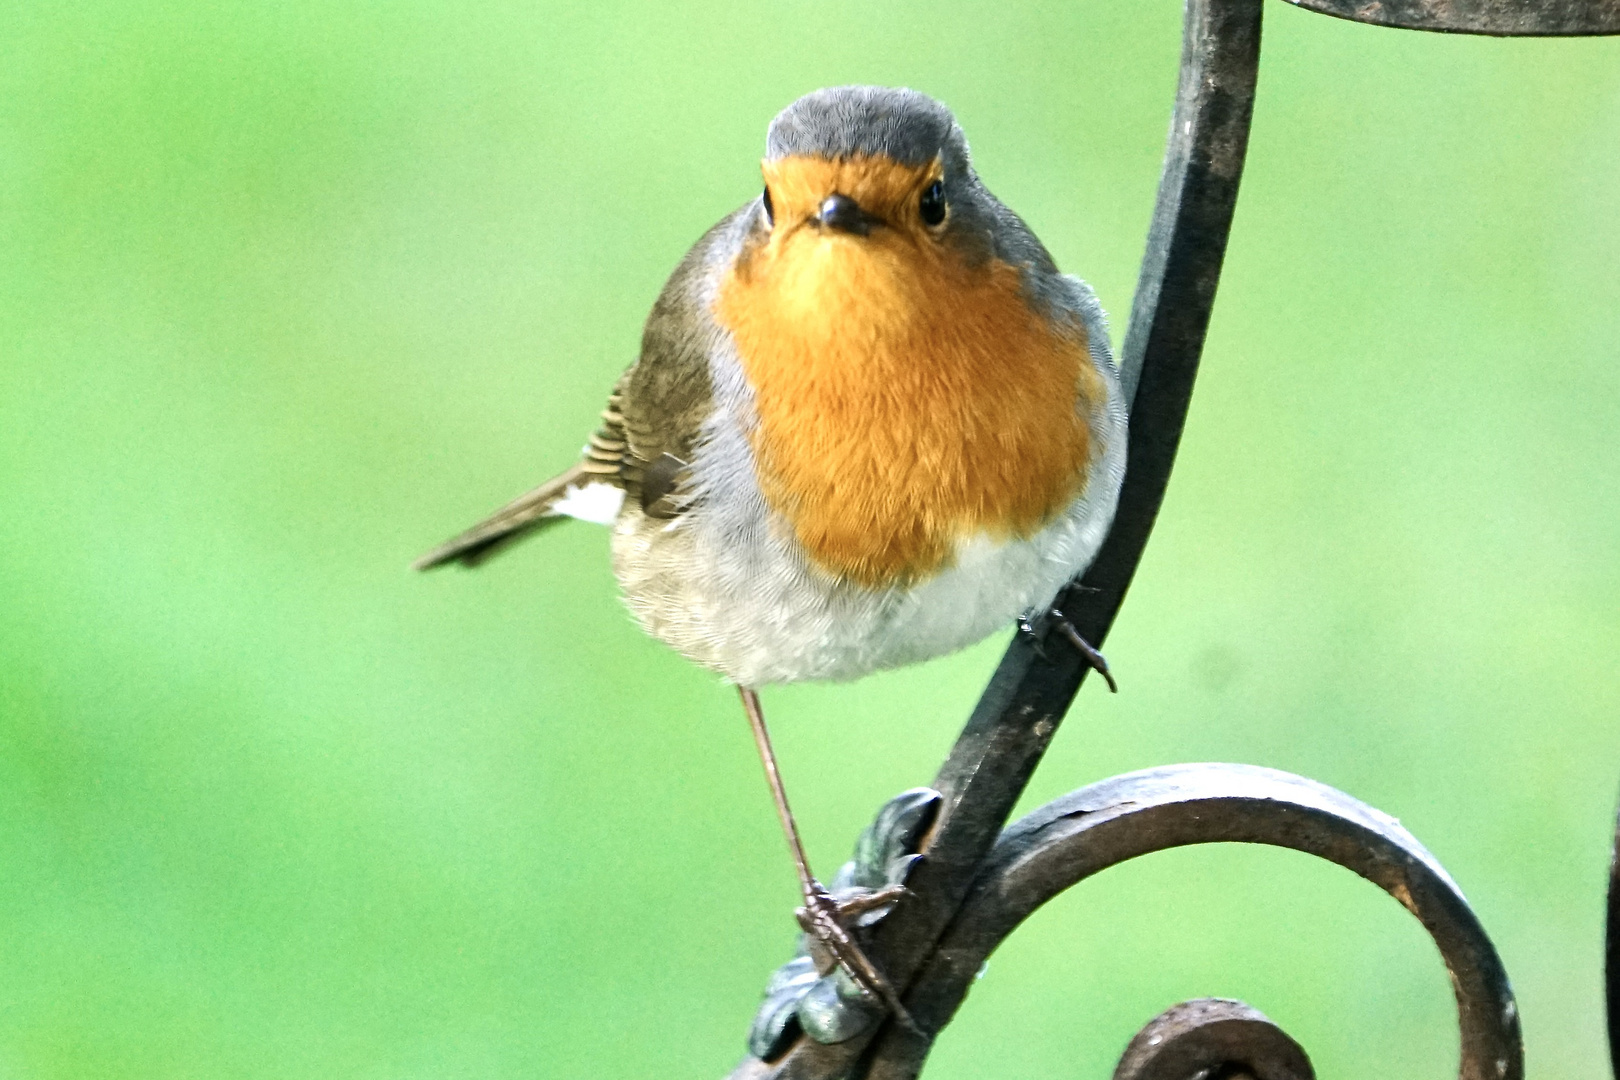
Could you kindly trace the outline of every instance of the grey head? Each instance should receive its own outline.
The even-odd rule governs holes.
[[[883,156],[905,166],[922,166],[939,159],[943,169],[942,183],[951,212],[942,237],[972,259],[995,257],[1024,269],[1027,278],[1043,278],[1058,273],[1049,253],[1021,219],[985,188],[973,168],[966,137],[949,108],[934,98],[912,89],[853,85],[817,90],[800,98],[781,111],[768,127],[766,160],[803,156],[832,159]],[[1046,291],[1038,281],[1027,281],[1038,294]]]
[[[792,103],[774,118],[767,132],[767,158],[772,159],[799,155],[832,158],[882,155],[907,166],[920,166],[943,155],[947,168],[970,171],[966,139],[947,106],[915,90],[872,86],[844,86],[813,91]]]

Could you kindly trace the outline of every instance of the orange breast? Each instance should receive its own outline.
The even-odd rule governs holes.
[[[1027,537],[1049,522],[1079,491],[1092,450],[1083,402],[1098,401],[1105,390],[1087,355],[1083,331],[1057,332],[1025,305],[1016,268],[1000,263],[970,267],[933,237],[898,228],[879,228],[863,238],[805,228],[747,251],[720,287],[713,313],[731,334],[755,394],[758,425],[752,437],[762,490],[815,563],[835,574],[869,586],[910,583],[948,566],[958,539],[983,532],[997,538]]]

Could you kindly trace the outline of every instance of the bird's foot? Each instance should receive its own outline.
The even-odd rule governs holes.
[[[1053,606],[1039,620],[1027,617],[1020,621],[1020,630],[1030,635],[1039,651],[1044,655],[1044,642],[1054,633],[1060,636],[1079,653],[1084,662],[1104,679],[1112,693],[1118,693],[1118,685],[1103,654],[1083,638],[1062,611]]]
[[[805,898],[797,955],[772,976],[749,1038],[750,1052],[759,1059],[774,1060],[801,1030],[817,1042],[828,1044],[846,1041],[874,1027],[890,1011],[898,1023],[915,1022],[903,1009],[893,1013],[894,989],[861,945],[904,895],[903,883],[922,857],[918,852],[943,800],[937,791],[916,788],[889,800],[857,841],[853,859],[846,863],[828,888]],[[878,978],[862,980],[862,969],[874,970]],[[848,940],[855,948],[846,951],[841,942]]]
[[[805,894],[805,905],[796,910],[796,919],[806,935],[809,952],[818,973],[825,976],[840,968],[859,988],[879,999],[897,1021],[909,1031],[917,1032],[917,1027],[885,975],[869,957],[852,932],[866,915],[881,916],[907,892],[903,885],[893,885],[874,891],[856,891],[837,898],[817,882],[812,882]]]

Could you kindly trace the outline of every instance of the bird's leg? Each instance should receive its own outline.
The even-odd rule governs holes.
[[[738,686],[800,882],[805,905],[795,912],[799,925],[830,961],[842,967],[857,984],[880,999],[898,1021],[911,1032],[919,1030],[892,986],[850,933],[847,925],[852,918],[898,899],[905,891],[900,885],[840,902],[812,875],[779,772],[756,690]]]
[[[1083,638],[1073,625],[1061,611],[1054,607],[1049,612],[1050,625],[1062,635],[1080,654],[1088,666],[1099,673],[1106,682],[1111,692],[1118,693],[1117,684],[1102,653]]]

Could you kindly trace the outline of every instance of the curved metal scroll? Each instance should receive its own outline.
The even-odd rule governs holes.
[[[1173,847],[1214,842],[1256,843],[1295,849],[1338,863],[1380,886],[1416,916],[1434,939],[1453,981],[1461,1033],[1460,1080],[1523,1080],[1522,1043],[1517,1009],[1501,960],[1459,889],[1432,855],[1394,819],[1334,789],[1292,774],[1246,765],[1194,764],[1156,768],[1109,779],[1051,802],[1008,828],[984,864],[957,918],[917,980],[906,1002],[920,1028],[935,1034],[948,1023],[992,950],[1040,905],[1077,882],[1129,859]],[[931,1041],[891,1029],[868,1077],[901,1080],[918,1074]]]
[[[1058,605],[1084,639],[1101,645],[1123,600],[1160,507],[1180,438],[1221,269],[1244,160],[1257,74],[1262,0],[1187,0],[1180,77],[1162,178],[1120,364],[1130,412],[1128,467],[1113,528],[1089,571],[1058,598]],[[866,949],[908,1000],[934,1000],[936,965],[946,962],[941,936],[961,933],[958,912],[976,882],[1006,820],[1088,671],[1070,648],[1043,649],[1033,634],[1020,633],[1011,644],[933,784],[942,796],[936,822],[923,841],[926,856],[907,880],[908,895],[870,932]],[[1508,35],[1620,34],[1620,0],[1289,0],[1301,7],[1358,21],[1427,30]],[[818,1043],[784,1028],[767,1043],[772,1060],[748,1057],[734,1070],[732,1080],[843,1078],[915,1075],[908,1062],[921,1063],[915,1039],[885,1023],[839,1042]],[[1389,852],[1422,853],[1409,863],[1428,900],[1409,902],[1422,919],[1439,910],[1431,931],[1450,926],[1495,960],[1456,889],[1416,842],[1394,844],[1374,827],[1368,833]],[[1497,1033],[1502,1053],[1478,1079],[1518,1076],[1516,1022],[1509,1014],[1476,1024],[1465,1008],[1464,1032]],[[1502,978],[1497,999],[1469,990],[1467,1000],[1512,1005]],[[1352,867],[1384,885],[1383,868],[1357,863]],[[1490,1054],[1465,1056],[1466,1071]],[[943,1020],[917,1006],[917,1015]]]
[[[1398,28],[1495,36],[1594,36],[1620,34],[1620,0],[1287,0],[1292,4],[1312,11],[1354,21]]]
[[[1616,1080],[1620,1080],[1620,816],[1617,816],[1615,838],[1611,859],[1611,871],[1607,902],[1605,973],[1606,1007],[1608,1034],[1612,1073]]]
[[[1254,1080],[1316,1080],[1308,1055],[1289,1035],[1258,1011],[1238,1000],[1207,998],[1180,1003],[1151,1020],[1132,1040],[1115,1069],[1113,1080],[1188,1080],[1195,1077],[1250,1078]]]

